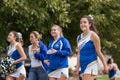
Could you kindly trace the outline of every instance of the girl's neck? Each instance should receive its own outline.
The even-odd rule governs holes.
[[[10,44],[12,48],[16,42],[17,41],[12,41]]]
[[[36,42],[31,45],[35,46],[38,46],[38,41],[36,41]]]
[[[59,36],[55,36],[54,39],[55,41],[59,39],[61,37]]]
[[[90,30],[87,30],[83,32],[83,36],[87,36],[89,34]]]

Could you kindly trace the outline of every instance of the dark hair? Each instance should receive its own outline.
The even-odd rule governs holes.
[[[14,37],[15,37],[17,42],[19,42],[19,37],[16,31],[11,31],[9,32],[13,33]]]
[[[109,58],[107,62],[107,64],[111,64],[112,62],[111,63],[112,58]]]
[[[91,15],[87,16],[86,15],[81,18],[86,18],[90,24],[91,24],[90,29],[91,30],[98,34],[99,33],[96,27],[95,26],[94,19]]]
[[[42,37],[42,34],[38,34],[40,33],[37,31],[32,31],[31,34],[32,34],[36,37],[34,38],[38,38],[39,41]]]

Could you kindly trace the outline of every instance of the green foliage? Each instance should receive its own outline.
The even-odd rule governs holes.
[[[57,24],[61,25],[63,27],[67,27],[67,24],[70,23],[70,18],[68,16],[68,10],[70,6],[65,0],[33,0],[1,0],[0,3],[0,31],[0,35],[2,38],[0,40],[2,44],[0,46],[6,47],[7,46],[6,41],[7,36],[10,31],[13,30],[19,31],[22,32],[26,46],[28,45],[29,41],[29,33],[34,30],[36,30],[43,34],[43,35],[47,34],[49,34],[49,32],[51,25],[56,23]],[[48,37],[44,38],[48,40]],[[48,36],[50,35],[46,35]],[[2,35],[3,34],[5,35]]]

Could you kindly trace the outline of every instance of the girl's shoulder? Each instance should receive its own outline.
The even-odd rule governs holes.
[[[39,45],[40,47],[43,46],[47,46],[41,41],[39,41]]]
[[[117,66],[117,64],[115,63],[113,63],[113,66]]]
[[[94,41],[99,40],[99,36],[93,31],[91,31],[91,37],[90,37],[92,41]]]
[[[79,34],[77,37],[77,41],[79,41],[80,40],[83,33]]]
[[[64,37],[60,37],[60,39],[66,40],[68,39]]]
[[[93,31],[90,31],[92,37],[93,35],[94,37],[99,35]]]
[[[53,42],[55,40],[53,38],[49,40],[49,42]]]
[[[119,70],[118,65],[115,63],[113,63],[113,66],[114,70]]]
[[[60,37],[60,40],[63,42],[68,42],[68,39],[64,37]]]
[[[21,48],[23,46],[18,42],[16,42],[14,46],[14,48],[18,49],[17,50]]]

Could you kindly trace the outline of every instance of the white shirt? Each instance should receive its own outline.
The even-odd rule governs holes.
[[[29,48],[29,55],[31,62],[31,67],[37,67],[42,66],[42,64],[41,60],[39,60],[34,57],[34,53],[32,51],[32,45],[30,45]]]

